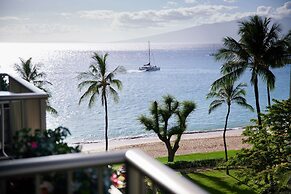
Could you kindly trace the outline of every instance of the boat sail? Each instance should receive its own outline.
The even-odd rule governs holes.
[[[139,68],[140,71],[156,71],[160,70],[160,67],[154,65],[153,67],[151,64],[151,54],[150,47],[150,43],[148,40],[148,52],[149,62],[146,64],[140,67]]]

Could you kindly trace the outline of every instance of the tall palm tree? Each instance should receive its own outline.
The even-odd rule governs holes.
[[[21,76],[21,78],[33,84],[40,89],[44,91],[48,94],[49,98],[51,97],[51,92],[44,86],[48,84],[51,85],[52,85],[52,83],[46,80],[45,81],[46,75],[45,73],[40,71],[40,64],[32,64],[32,58],[30,58],[27,60],[20,58],[21,63],[19,64],[15,64],[14,69],[15,67],[16,72]],[[47,106],[46,110],[51,113],[55,115],[59,114],[58,113],[57,110],[53,108],[50,104],[49,100],[47,100]]]
[[[226,79],[232,78],[237,79],[248,69],[251,71],[251,77],[250,81],[254,88],[257,115],[259,127],[263,123],[261,122],[259,96],[258,81],[259,77],[266,81],[268,89],[274,87],[275,83],[275,75],[270,71],[270,67],[282,67],[286,62],[285,47],[282,51],[282,47],[277,45],[283,44],[285,42],[278,39],[278,34],[280,31],[279,25],[274,23],[269,30],[269,26],[271,19],[269,18],[264,18],[257,16],[252,16],[249,20],[240,22],[239,33],[241,40],[237,41],[229,36],[224,39],[224,47],[219,50],[215,55],[216,59],[225,61],[224,65],[222,66],[221,71],[224,75],[213,83],[214,88],[219,86]]]
[[[290,68],[290,78],[289,82],[290,80],[289,91],[289,99],[291,99],[291,30],[288,31],[290,32],[286,35],[285,39],[288,45],[287,52],[287,58],[290,60],[288,61]]]
[[[227,151],[226,136],[226,131],[230,112],[232,103],[235,103],[241,106],[249,109],[253,111],[253,107],[247,103],[245,97],[246,93],[244,89],[247,85],[245,83],[241,83],[236,86],[234,86],[234,81],[231,79],[227,80],[220,85],[221,86],[216,87],[212,87],[210,92],[208,93],[207,98],[215,98],[215,100],[211,102],[210,106],[209,107],[209,114],[214,110],[221,106],[224,102],[227,106],[227,113],[226,115],[224,129],[223,134],[223,138],[225,154],[225,160],[227,163],[228,159]],[[226,168],[226,173],[229,174],[228,168]]]
[[[120,72],[124,72],[124,68],[120,65],[111,72],[108,71],[108,67],[107,62],[108,52],[104,55],[94,52],[92,58],[94,61],[94,63],[90,65],[88,71],[79,73],[78,78],[81,82],[77,85],[81,92],[85,88],[86,90],[80,98],[79,105],[84,99],[89,98],[89,102],[88,105],[90,109],[95,102],[97,97],[100,97],[102,106],[104,106],[105,118],[105,134],[106,146],[105,150],[108,151],[108,112],[107,105],[108,107],[107,98],[110,93],[116,103],[119,99],[118,93],[114,87],[121,90],[122,86],[122,81],[115,79],[115,75]]]

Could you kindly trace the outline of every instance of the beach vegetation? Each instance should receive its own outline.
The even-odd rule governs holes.
[[[109,71],[107,63],[107,59],[110,54],[106,53],[104,55],[94,52],[93,57],[92,55],[93,63],[89,67],[89,71],[79,73],[77,78],[81,81],[78,85],[79,90],[81,91],[85,88],[85,92],[82,95],[79,100],[79,105],[87,98],[89,98],[89,102],[88,105],[90,109],[96,101],[96,99],[101,98],[101,103],[104,107],[105,119],[105,142],[106,140],[105,150],[108,151],[108,96],[111,96],[115,102],[118,102],[119,96],[117,90],[121,90],[122,86],[122,82],[118,79],[115,78],[116,74],[126,71],[122,66],[117,66],[113,71]]]
[[[31,83],[48,94],[49,98],[51,97],[51,93],[46,87],[46,85],[52,85],[52,83],[46,80],[46,73],[40,70],[41,64],[33,64],[32,62],[32,58],[30,58],[27,60],[20,58],[21,63],[20,64],[16,64],[14,65],[15,71],[19,74],[21,78]],[[46,110],[51,113],[51,114],[56,115],[58,114],[57,110],[51,106],[49,99],[48,98],[47,103]]]
[[[245,142],[251,145],[251,148],[247,148],[243,149],[230,161],[230,165],[234,166],[234,167],[243,169],[240,174],[241,181],[250,185],[255,188],[260,193],[286,193],[291,192],[291,114],[291,99],[279,101],[274,100],[274,104],[268,108],[268,112],[266,114],[262,114],[262,124],[261,129],[257,124],[246,127],[245,131],[242,133],[245,137]]]
[[[275,76],[269,68],[281,67],[288,63],[288,36],[281,38],[279,35],[281,31],[279,24],[271,23],[271,18],[267,18],[255,15],[246,20],[239,23],[239,29],[238,34],[241,38],[237,41],[231,37],[226,37],[223,41],[224,46],[215,54],[215,59],[226,62],[222,65],[221,70],[223,76],[214,82],[213,87],[218,87],[226,79],[232,78],[237,79],[248,69],[251,73],[251,77],[250,81],[254,88],[255,100],[257,115],[257,121],[260,127],[262,125],[260,104],[259,99],[259,95],[258,82],[260,77],[267,85],[268,97],[269,95],[269,90],[275,88]]]
[[[211,91],[207,94],[207,98],[215,98],[215,100],[211,102],[210,106],[209,107],[209,114],[216,109],[222,105],[225,104],[227,105],[227,111],[225,119],[225,123],[223,133],[223,139],[225,155],[225,160],[227,163],[228,159],[227,147],[226,138],[226,133],[228,122],[229,117],[231,109],[231,105],[234,103],[239,105],[252,111],[253,111],[253,107],[247,103],[246,99],[245,98],[246,93],[244,88],[247,86],[245,83],[241,83],[235,86],[234,83],[235,83],[233,79],[225,79],[224,82],[220,82],[220,85],[216,87],[211,87]],[[229,174],[228,167],[226,167],[226,173]]]
[[[196,108],[196,104],[191,101],[186,101],[180,102],[176,100],[173,96],[167,95],[163,97],[163,102],[159,103],[156,101],[153,102],[150,107],[150,112],[151,116],[141,115],[138,119],[142,125],[143,125],[147,131],[152,131],[156,133],[158,137],[166,146],[168,153],[168,162],[173,162],[176,153],[179,147],[179,143],[181,139],[182,134],[186,131],[187,127],[186,122],[188,117]],[[173,136],[176,140],[170,140]]]

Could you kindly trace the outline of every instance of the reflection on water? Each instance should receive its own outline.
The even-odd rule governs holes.
[[[19,57],[26,59],[32,56],[32,63],[42,63],[42,71],[46,72],[48,80],[54,84],[50,87],[53,97],[51,101],[53,106],[59,111],[59,117],[47,115],[47,125],[50,129],[61,125],[71,129],[72,135],[68,140],[72,142],[81,141],[90,141],[103,139],[104,114],[100,101],[90,110],[85,102],[78,106],[78,101],[81,95],[77,88],[78,81],[76,77],[78,72],[85,71],[92,62],[91,58],[92,52],[109,52],[108,62],[110,70],[121,64],[127,69],[127,73],[117,76],[123,83],[123,89],[120,93],[120,101],[117,105],[110,100],[109,105],[109,138],[144,135],[145,131],[137,120],[139,115],[148,113],[148,109],[150,102],[161,99],[162,95],[171,94],[182,100],[194,100],[197,104],[197,110],[189,117],[188,128],[192,130],[205,130],[222,128],[226,110],[222,107],[208,116],[208,108],[210,101],[205,99],[211,83],[219,77],[220,65],[208,54],[213,52],[213,45],[210,47],[193,45],[157,44],[152,44],[152,50],[154,54],[156,65],[161,67],[161,71],[151,72],[139,72],[137,68],[148,61],[147,44],[95,44],[67,43],[63,44],[41,43],[0,43],[0,71],[14,73],[13,65],[20,62]],[[274,70],[276,77],[276,90],[272,93],[272,97],[281,99],[288,98],[289,68]],[[229,126],[235,127],[246,125],[255,114],[234,105],[230,115]],[[260,82],[260,100],[263,108],[267,103],[265,85]],[[254,105],[253,89],[249,84],[247,98],[250,104]],[[245,82],[249,83],[248,73],[241,79]]]

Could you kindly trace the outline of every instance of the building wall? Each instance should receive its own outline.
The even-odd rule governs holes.
[[[46,128],[46,98],[32,98],[30,99],[23,99],[15,101],[11,101],[10,104],[10,119],[11,131],[13,135],[17,130],[19,130],[25,128],[31,128],[32,130],[39,129],[45,130]],[[15,80],[10,78],[9,83],[9,91],[16,93],[30,93],[33,91],[31,91],[27,88],[23,86]]]

